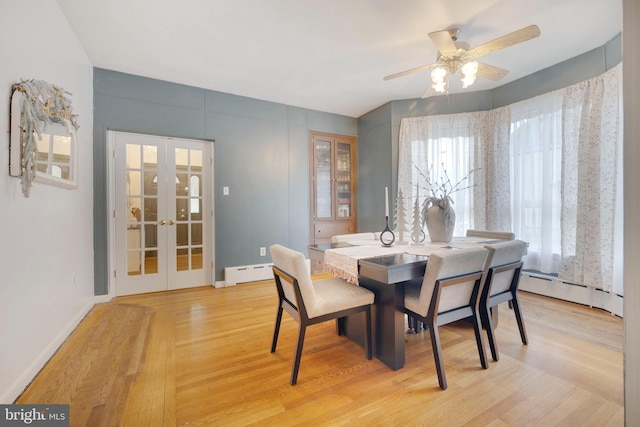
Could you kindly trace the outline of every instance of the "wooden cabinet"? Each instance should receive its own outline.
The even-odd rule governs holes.
[[[311,226],[311,244],[329,243],[332,235],[340,234],[357,233],[357,173],[356,169],[357,137],[349,136],[310,131],[311,189],[312,206]]]

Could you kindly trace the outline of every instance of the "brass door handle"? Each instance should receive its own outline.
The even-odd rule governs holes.
[[[169,223],[169,225],[174,225],[175,223],[175,221],[174,220],[170,220]]]
[[[166,221],[165,220],[161,220],[159,223],[159,225],[165,225],[166,223]]]

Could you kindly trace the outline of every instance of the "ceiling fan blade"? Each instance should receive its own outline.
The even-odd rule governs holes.
[[[428,34],[431,39],[438,49],[443,56],[451,56],[456,54],[458,50],[453,39],[449,30],[445,30],[439,31],[432,32]]]
[[[508,70],[507,70],[491,65],[480,62],[478,62],[478,66],[477,75],[494,81],[498,80],[502,78],[508,74]]]
[[[429,64],[431,65],[427,65],[411,69],[397,73],[384,77],[383,80],[388,80],[392,79],[406,75],[424,70],[437,66],[439,64]]]
[[[467,56],[471,58],[476,58],[501,49],[529,40],[538,37],[540,34],[540,30],[536,25],[532,25],[513,32],[497,38],[467,51]]]

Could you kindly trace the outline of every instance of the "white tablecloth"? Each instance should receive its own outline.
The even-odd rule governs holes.
[[[397,244],[390,247],[385,247],[377,240],[347,242],[353,246],[332,249],[328,249],[324,252],[323,267],[323,271],[348,281],[354,284],[358,284],[358,260],[365,258],[372,258],[402,253],[417,255],[429,256],[434,251],[446,249],[452,249],[452,250],[477,246],[497,242],[493,239],[470,237],[454,237],[451,243],[428,242],[420,244]]]

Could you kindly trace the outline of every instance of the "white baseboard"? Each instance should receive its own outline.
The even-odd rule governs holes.
[[[0,403],[9,404],[14,402],[23,392],[65,341],[94,306],[96,302],[93,298],[91,301],[81,308],[78,312],[58,334],[44,347],[40,353],[32,362],[24,372],[6,389],[0,392]]]

